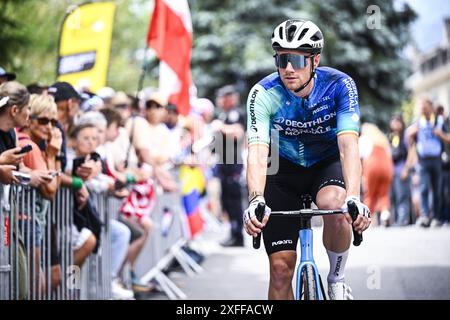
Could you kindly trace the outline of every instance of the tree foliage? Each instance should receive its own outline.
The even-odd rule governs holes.
[[[409,73],[409,64],[402,56],[402,51],[410,39],[410,25],[416,14],[406,5],[399,10],[394,7],[394,0],[329,0],[325,1],[303,0],[248,0],[244,1],[230,0],[189,0],[193,24],[194,40],[192,60],[192,73],[199,95],[214,99],[215,90],[222,85],[233,83],[238,85],[244,98],[251,86],[269,73],[275,70],[270,43],[270,39],[274,26],[288,18],[306,18],[315,21],[324,32],[325,44],[321,63],[344,71],[354,78],[358,86],[363,114],[370,120],[381,117],[379,111],[399,107],[407,94],[403,88],[403,83]],[[69,5],[82,4],[83,0],[0,0],[0,65],[17,73],[19,80],[26,84],[37,81],[47,85],[55,80],[58,38],[63,18]],[[110,64],[107,84],[115,88],[132,92],[136,89],[142,67],[146,35],[154,3],[150,0],[116,0],[117,7],[113,35]],[[150,59],[147,65],[148,71],[144,85],[157,85],[158,59]],[[380,9],[380,28],[368,28],[368,22],[374,15],[366,11],[373,4]]]
[[[273,0],[264,2],[256,0],[240,1],[222,0],[190,1],[194,27],[194,51],[192,60],[194,80],[202,93],[212,98],[214,94],[214,89],[228,83],[240,83],[244,94],[256,82],[268,73],[275,70],[270,43],[270,37],[275,26],[288,18],[304,18],[313,20],[323,31],[325,38],[325,48],[322,55],[321,64],[333,67],[345,72],[354,78],[358,86],[363,115],[369,120],[377,120],[380,116],[379,109],[385,110],[399,106],[406,95],[402,84],[410,72],[408,62],[400,55],[410,39],[409,25],[415,18],[415,13],[406,5],[398,11],[394,7],[393,0],[387,1],[359,0],[339,0],[317,1],[312,0],[282,1]],[[370,19],[377,18],[366,9],[374,5],[378,6],[380,15],[378,29],[370,25]]]
[[[62,23],[67,10],[74,5],[79,5],[89,1],[81,0],[0,0],[0,41],[2,48],[0,52],[0,66],[17,73],[19,81],[25,84],[36,82],[43,84],[52,84],[56,79],[56,71],[58,40]],[[139,56],[139,52],[145,50],[145,39],[151,12],[153,8],[153,1],[143,0],[116,0],[116,11],[107,84],[115,88],[132,92],[136,90],[142,67],[142,57]],[[155,85],[157,79],[147,77],[145,85]]]

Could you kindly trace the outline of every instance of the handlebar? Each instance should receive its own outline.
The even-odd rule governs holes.
[[[263,203],[259,203],[256,209],[255,213],[257,218],[259,222],[262,222],[265,211],[265,204]],[[255,249],[259,249],[260,245],[261,237],[261,233],[260,233],[255,237],[253,237],[253,246]]]
[[[290,211],[273,211],[270,216],[295,216],[299,217],[310,218],[313,216],[320,216],[336,214],[345,214],[345,211],[341,210],[331,210],[309,209],[300,209],[302,210]],[[358,213],[358,209],[356,205],[352,200],[347,203],[348,210],[353,222],[357,219]],[[259,203],[255,211],[258,221],[262,222],[264,214],[265,208],[265,204]],[[352,225],[353,236],[354,240],[353,241],[353,246],[359,246],[363,240],[362,235],[357,232]],[[261,237],[261,232],[255,237],[253,237],[253,245],[254,249],[259,249],[260,245]]]

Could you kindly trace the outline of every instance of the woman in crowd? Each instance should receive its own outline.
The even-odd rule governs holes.
[[[390,222],[390,201],[389,192],[391,184],[393,172],[392,156],[391,155],[389,142],[387,138],[376,125],[369,123],[363,123],[361,130],[361,135],[359,144],[363,167],[363,178],[364,200],[372,213],[380,212],[380,218],[382,223],[387,227]],[[376,225],[378,219],[373,219]]]

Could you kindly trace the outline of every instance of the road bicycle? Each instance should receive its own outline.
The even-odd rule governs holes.
[[[342,210],[323,210],[311,208],[312,198],[310,195],[303,195],[301,198],[303,209],[295,211],[275,211],[271,212],[270,217],[298,217],[300,220],[299,238],[300,242],[300,262],[297,267],[295,300],[326,300],[327,298],[322,281],[313,257],[313,231],[311,227],[311,220],[313,216],[321,216],[347,213]],[[358,210],[356,204],[352,201],[347,202],[348,212],[354,222],[358,215]],[[363,240],[362,235],[353,229],[353,245],[359,246]],[[256,216],[259,221],[262,221],[265,208],[264,204],[260,203],[256,210]],[[260,246],[261,232],[258,236],[253,238],[253,247],[258,250]]]

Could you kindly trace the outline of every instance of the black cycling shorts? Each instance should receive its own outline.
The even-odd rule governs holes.
[[[301,195],[310,194],[315,203],[317,193],[322,188],[329,185],[336,185],[345,188],[341,165],[339,158],[335,158],[318,163],[308,168],[302,167],[294,164],[280,157],[280,166],[277,174],[273,175],[268,175],[264,194],[267,205],[274,211],[284,211],[299,210],[301,207]],[[276,217],[274,216],[269,219],[267,226],[263,230],[263,238],[267,254],[269,255],[275,252],[286,250],[296,250],[298,235],[300,224],[299,218],[289,217]]]

